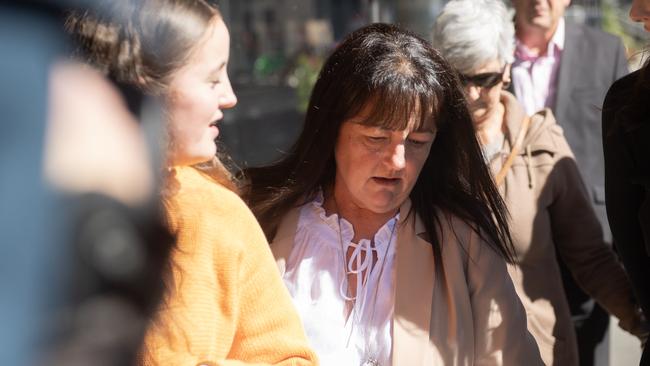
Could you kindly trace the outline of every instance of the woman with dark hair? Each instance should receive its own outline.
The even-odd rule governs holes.
[[[511,259],[511,242],[506,222],[506,211],[482,158],[458,81],[452,69],[425,40],[389,24],[372,24],[349,35],[327,60],[312,93],[303,131],[293,148],[279,163],[246,171],[250,182],[246,195],[269,240],[285,282],[302,317],[309,338],[324,365],[423,365],[428,364],[463,365],[542,364],[536,344],[526,329],[526,317],[506,270],[506,259]]]
[[[642,69],[630,74],[615,82],[608,91],[603,108],[603,138],[605,161],[605,181],[607,214],[618,253],[627,271],[637,298],[646,317],[650,317],[650,119],[650,63],[646,63]],[[636,22],[642,22],[646,31],[650,31],[650,0],[634,0],[630,12],[630,18]],[[640,365],[650,365],[650,349],[646,342]]]
[[[254,217],[236,193],[236,185],[217,157],[214,139],[218,136],[218,123],[223,116],[222,110],[233,107],[237,101],[228,79],[229,33],[218,10],[204,0],[143,0],[111,2],[107,19],[91,15],[71,16],[68,27],[83,45],[90,61],[119,82],[139,88],[144,93],[159,97],[163,102],[167,128],[165,189],[163,201],[170,228],[177,238],[172,255],[165,298],[149,328],[141,355],[141,365],[217,365],[252,363],[256,364],[301,365],[316,364],[315,356],[308,347],[303,328],[279,276],[263,233]]]

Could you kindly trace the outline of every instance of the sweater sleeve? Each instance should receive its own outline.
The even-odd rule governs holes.
[[[238,196],[224,188],[193,173],[179,175],[181,190],[167,206],[172,228],[177,236],[177,244],[171,260],[171,272],[166,297],[146,335],[141,365],[204,365],[208,366],[261,365],[317,365],[316,357],[310,349],[298,316],[284,287],[261,229],[252,214]]]
[[[286,288],[281,279],[269,246],[261,229],[248,209],[242,214],[251,225],[244,238],[245,250],[238,271],[238,313],[236,317],[236,331],[228,357],[232,359],[247,359],[257,362],[268,362],[275,365],[311,365],[316,363],[314,353],[309,349],[302,325]]]
[[[641,324],[629,281],[626,274],[611,247],[604,242],[601,225],[591,205],[589,196],[578,169],[576,162],[566,141],[561,132],[555,130],[555,135],[559,148],[553,169],[549,176],[554,192],[554,200],[549,209],[553,239],[560,254],[579,285],[610,313],[619,318],[621,327],[632,333]]]
[[[537,344],[527,329],[527,322],[525,310],[519,299],[507,270],[505,259],[501,257],[481,239],[474,231],[470,239],[468,269],[468,277],[472,308],[474,317],[475,357],[474,365],[480,366],[511,365],[543,365]]]

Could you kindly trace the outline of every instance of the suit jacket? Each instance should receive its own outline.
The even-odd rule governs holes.
[[[526,315],[507,272],[505,261],[492,249],[464,222],[450,215],[442,216],[439,235],[442,245],[442,262],[444,267],[435,272],[432,245],[421,237],[425,230],[423,224],[414,213],[401,215],[397,233],[395,272],[395,298],[393,322],[393,342],[392,365],[543,365],[536,343],[526,328]],[[300,209],[296,207],[285,216],[271,245],[277,264],[283,276],[286,263],[293,247]],[[411,203],[408,199],[400,208],[400,212],[410,212]]]
[[[605,95],[609,86],[616,80],[629,72],[623,44],[618,37],[587,26],[566,22],[564,48],[562,52],[557,80],[556,99],[552,110],[559,125],[563,128],[565,137],[571,147],[594,209],[602,227],[604,241],[611,244],[612,240],[605,209],[604,176],[604,161],[600,131],[600,115]],[[591,314],[588,304],[589,298],[576,283],[562,258],[557,257],[561,267],[564,286],[572,315],[583,320]],[[601,309],[596,317],[604,317]],[[600,330],[604,333],[606,327],[602,326]]]
[[[600,115],[605,95],[610,85],[616,80],[628,73],[628,69],[624,46],[618,37],[587,26],[566,22],[565,33],[565,44],[562,52],[557,80],[557,89],[553,112],[559,125],[563,128],[565,136],[574,154],[582,176],[586,184],[595,210],[603,228],[606,241],[611,243],[611,236],[606,218],[604,188],[604,162],[600,131]]]
[[[647,78],[644,87],[637,87],[637,80],[642,76],[641,72],[636,72],[616,82],[608,91],[603,110],[603,141],[605,157],[605,173],[607,212],[612,231],[620,257],[624,264],[630,278],[638,300],[646,316],[650,320],[650,107],[648,103],[650,92]],[[650,350],[646,347],[643,360],[650,365]]]
[[[553,111],[559,124],[563,128],[565,136],[574,153],[578,166],[589,191],[598,217],[604,230],[606,241],[611,243],[611,235],[606,218],[604,188],[604,161],[600,130],[602,105],[609,87],[614,81],[629,73],[624,46],[618,37],[596,29],[566,22],[565,45],[562,53],[558,75],[556,99]]]

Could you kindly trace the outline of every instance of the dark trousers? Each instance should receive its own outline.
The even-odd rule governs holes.
[[[580,366],[594,366],[594,360],[596,347],[602,342],[605,337],[609,324],[609,314],[578,286],[570,272],[562,260],[558,257],[566,296],[568,301],[576,333],[580,363]]]
[[[592,366],[596,363],[594,358],[596,347],[604,340],[609,324],[609,315],[601,306],[594,302],[594,306],[588,317],[581,322],[575,323],[575,325],[580,362],[580,366]]]

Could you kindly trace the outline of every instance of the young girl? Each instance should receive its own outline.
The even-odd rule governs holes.
[[[216,157],[215,141],[224,109],[233,107],[237,101],[228,79],[229,33],[217,9],[203,0],[145,0],[111,5],[109,20],[88,15],[70,18],[68,26],[81,42],[92,63],[120,82],[135,85],[147,94],[160,97],[164,105],[168,133],[164,203],[170,227],[178,239],[172,255],[166,296],[146,335],[141,361],[143,365],[209,365],[239,363],[298,365],[316,364],[315,357],[309,348],[300,322],[279,276],[266,240],[254,217],[234,191],[236,186],[230,175]]]

